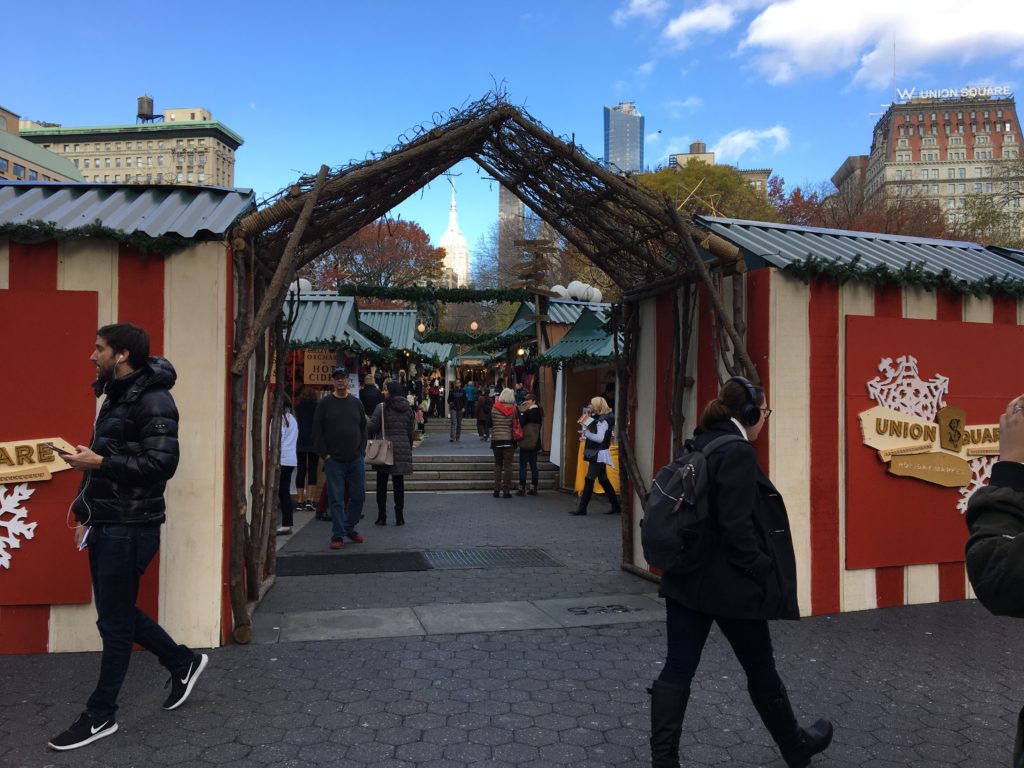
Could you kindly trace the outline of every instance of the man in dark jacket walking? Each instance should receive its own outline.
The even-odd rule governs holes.
[[[313,434],[317,453],[324,459],[332,523],[331,549],[341,549],[346,535],[352,542],[363,543],[364,537],[355,530],[361,517],[365,494],[365,451],[367,440],[367,419],[362,403],[350,394],[347,368],[338,365],[332,371],[333,393],[319,401],[314,415]],[[346,487],[349,492],[349,502],[345,503]]]
[[[1024,395],[1010,402],[1000,420],[1000,459],[993,466],[989,483],[971,496],[966,513],[966,521],[970,534],[966,549],[966,563],[968,576],[978,598],[994,614],[1024,618]],[[1018,715],[1016,738],[1013,755],[1013,768],[1024,768],[1024,708]]]
[[[467,402],[467,396],[459,381],[455,379],[452,383],[447,400],[449,408],[450,428],[450,442],[460,441],[461,437],[461,425]]]
[[[129,323],[104,326],[97,331],[95,350],[90,359],[97,367],[96,396],[107,396],[97,417],[91,446],[78,445],[74,453],[61,457],[73,468],[84,472],[83,482],[72,506],[76,520],[75,541],[80,549],[87,546],[100,635],[103,643],[100,678],[81,716],[67,730],[52,739],[48,746],[59,751],[75,749],[113,734],[119,728],[115,718],[118,695],[128,669],[133,641],[154,654],[169,672],[171,690],[162,707],[170,711],[185,703],[209,658],[175,642],[162,627],[135,606],[141,576],[159,549],[161,524],[165,521],[165,487],[178,465],[178,413],[170,391],[177,374],[166,359],[149,356],[149,337],[143,329]]]

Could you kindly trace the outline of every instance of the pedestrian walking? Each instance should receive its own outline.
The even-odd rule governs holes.
[[[772,619],[799,619],[795,559],[787,512],[780,494],[758,465],[753,445],[771,413],[765,402],[764,390],[737,376],[725,382],[718,396],[705,407],[694,440],[696,448],[703,449],[718,437],[733,435],[744,439],[720,443],[707,454],[708,496],[713,533],[698,567],[683,574],[663,572],[660,593],[666,603],[668,649],[665,665],[651,689],[651,737],[652,768],[679,768],[679,742],[691,684],[712,623],[716,623],[731,646],[746,675],[750,699],[790,768],[808,767],[812,756],[826,750],[832,739],[833,725],[823,718],[806,730],[798,725],[784,685],[776,669],[768,623]]]
[[[442,409],[441,390],[439,380],[435,378],[431,382],[428,388],[429,400],[430,400],[429,413],[431,417],[440,418]]]
[[[448,396],[447,401],[449,408],[450,430],[450,442],[460,441],[461,437],[461,429],[462,421],[466,406],[467,399],[466,394],[462,389],[459,381],[456,379],[452,383]]]
[[[317,483],[319,458],[316,453],[313,438],[313,419],[319,397],[317,390],[310,387],[303,387],[300,391],[298,401],[295,407],[295,417],[298,428],[298,435],[296,443],[296,487],[298,494],[298,508],[308,511],[314,511],[315,503],[312,492]]]
[[[584,444],[583,458],[587,463],[587,470],[583,488],[578,505],[569,512],[575,516],[586,515],[593,492],[595,482],[599,482],[612,508],[605,514],[619,514],[621,509],[616,492],[607,475],[607,466],[613,465],[610,450],[614,429],[614,414],[603,397],[594,397],[585,409],[583,426],[580,439]]]
[[[381,389],[377,387],[375,378],[373,374],[367,374],[364,378],[364,384],[359,393],[359,398],[364,408],[365,413],[368,418],[371,415],[379,404],[385,399]]]
[[[345,537],[358,544],[364,541],[363,535],[357,532],[356,527],[361,518],[365,495],[365,450],[367,438],[367,419],[361,402],[349,392],[348,372],[344,366],[336,366],[332,372],[333,393],[319,401],[314,417],[313,430],[316,449],[325,462],[332,529],[330,549],[341,549]],[[346,489],[350,495],[346,501]]]
[[[966,521],[970,536],[966,546],[967,573],[976,595],[982,604],[994,614],[1024,618],[1024,477],[1024,394],[1010,402],[1000,418],[999,443],[1000,447],[999,460],[993,465],[988,485],[977,490],[968,501]],[[1018,715],[1013,755],[1013,768],[1024,768],[1024,707]]]
[[[477,397],[477,393],[476,386],[471,378],[466,384],[464,388],[466,399],[466,405],[465,412],[467,418],[473,418],[475,414],[476,401]]]
[[[77,445],[75,452],[61,457],[74,469],[84,472],[80,489],[71,506],[75,518],[74,541],[78,549],[87,548],[97,619],[103,648],[98,682],[83,712],[71,726],[48,742],[49,747],[61,751],[74,750],[117,732],[117,700],[131,660],[133,641],[155,655],[170,675],[170,691],[162,707],[172,711],[187,701],[209,658],[175,642],[161,626],[136,606],[140,579],[160,548],[160,527],[166,519],[165,488],[179,464],[178,413],[171,391],[177,375],[169,361],[149,355],[150,343],[146,330],[129,323],[102,326],[96,333],[95,348],[90,358],[98,373],[93,391],[106,397],[96,418],[91,445]]]
[[[284,396],[283,400],[281,420],[281,435],[278,490],[281,513],[281,524],[276,531],[277,535],[286,535],[291,534],[293,526],[293,514],[294,510],[291,492],[292,476],[297,463],[297,453],[298,425],[292,410],[290,397]]]
[[[478,434],[482,442],[490,439],[491,421],[491,412],[493,405],[493,399],[488,392],[483,392],[477,399],[475,416],[476,416]]]
[[[519,415],[523,429],[523,438],[519,444],[519,486],[517,496],[532,495],[538,495],[539,476],[538,471],[538,456],[542,446],[542,434],[544,413],[542,408],[538,405],[536,395],[531,392],[525,395],[524,403]],[[526,489],[527,473],[527,468],[530,468],[531,485],[529,490]]]
[[[491,409],[491,448],[494,455],[495,468],[493,496],[497,498],[500,494],[505,498],[511,498],[511,482],[512,466],[516,445],[512,435],[512,423],[517,417],[514,391],[505,387]]]
[[[391,466],[381,465],[376,467],[376,496],[378,515],[375,524],[381,526],[387,525],[386,507],[389,476],[392,482],[394,497],[395,525],[405,525],[404,510],[404,478],[413,473],[413,460],[412,449],[415,426],[415,417],[400,383],[393,382],[388,386],[387,399],[376,408],[368,423],[368,433],[375,437],[379,435],[393,443],[393,462]]]

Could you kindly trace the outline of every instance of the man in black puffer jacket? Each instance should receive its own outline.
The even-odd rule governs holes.
[[[966,520],[970,535],[966,548],[967,573],[979,601],[994,614],[1024,618],[1024,395],[1010,402],[1000,420],[1000,459],[993,466],[989,483],[971,496],[967,509]],[[1024,768],[1024,708],[1019,712],[1013,758],[1014,768]]]
[[[96,419],[91,446],[78,445],[75,453],[62,456],[69,465],[86,473],[72,506],[76,519],[75,540],[79,548],[87,546],[94,594],[103,649],[99,681],[78,721],[48,743],[53,750],[72,750],[115,733],[117,698],[129,665],[133,641],[154,654],[170,673],[171,692],[162,707],[170,711],[185,702],[209,658],[175,642],[162,627],[135,606],[141,576],[159,549],[160,525],[165,521],[165,487],[178,465],[178,412],[169,390],[177,379],[172,365],[162,358],[149,356],[149,337],[143,329],[128,323],[104,326],[97,331],[95,351],[90,359],[97,368],[96,396],[107,396]]]

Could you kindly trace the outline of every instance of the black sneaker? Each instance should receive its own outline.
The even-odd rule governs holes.
[[[171,692],[163,704],[165,710],[174,710],[185,702],[188,698],[196,681],[208,664],[208,656],[204,654],[193,654],[193,660],[183,674],[172,673],[167,683],[171,688]]]
[[[112,734],[118,730],[118,724],[112,717],[98,722],[92,719],[87,713],[83,712],[79,718],[66,730],[48,742],[48,746],[54,750],[65,751],[82,747]]]

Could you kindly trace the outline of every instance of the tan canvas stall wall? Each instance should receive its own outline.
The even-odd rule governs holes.
[[[181,417],[181,459],[175,478],[167,485],[168,518],[162,532],[159,593],[160,621],[179,642],[199,647],[220,645],[221,569],[223,554],[223,529],[226,348],[227,254],[223,245],[205,242],[165,259],[164,280],[165,332],[163,342],[164,355],[175,367],[179,378],[173,391]],[[118,283],[117,244],[105,241],[69,241],[60,244],[58,267],[59,289],[97,291],[99,300],[97,326],[116,321]],[[101,647],[95,625],[95,611],[92,605],[64,605],[51,607],[49,649],[56,652],[97,650]],[[0,263],[0,275],[8,272]]]
[[[652,299],[640,303],[635,310],[640,313],[639,322],[640,333],[635,341],[638,345],[636,370],[632,372],[635,384],[635,419],[631,429],[637,467],[641,476],[650,479],[657,469],[653,464],[656,404],[655,399],[657,365],[654,364],[656,327],[655,303]],[[640,521],[642,517],[641,499],[634,493],[632,501],[633,507],[633,563],[641,567],[646,567],[641,545],[640,532]]]

